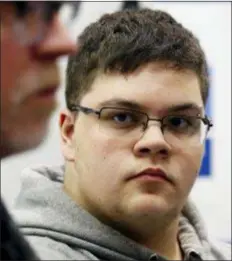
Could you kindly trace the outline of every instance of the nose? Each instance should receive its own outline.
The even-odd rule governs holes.
[[[65,27],[60,21],[58,15],[55,15],[51,22],[50,22],[46,31],[46,34],[43,40],[36,46],[35,50],[35,54],[38,59],[55,59],[61,56],[66,55],[73,54],[75,53],[77,49],[76,45],[71,39],[69,35],[68,31]]]
[[[157,123],[148,126],[141,137],[137,142],[134,147],[134,152],[136,156],[141,156],[139,157],[147,156],[151,156],[158,155],[162,157],[167,157],[171,148],[169,144],[165,141],[164,136],[160,127]]]

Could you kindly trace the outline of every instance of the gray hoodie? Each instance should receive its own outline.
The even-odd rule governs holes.
[[[23,233],[26,237],[41,259],[46,260],[163,260],[151,250],[138,244],[110,227],[106,226],[93,216],[81,208],[63,191],[62,187],[64,171],[64,166],[59,167],[43,167],[36,169],[26,169],[22,175],[22,184],[21,191],[16,202],[14,214],[17,221]],[[187,260],[231,260],[231,245],[226,245],[219,243],[213,244],[208,239],[201,219],[193,203],[188,202],[183,210],[179,225],[179,240]]]

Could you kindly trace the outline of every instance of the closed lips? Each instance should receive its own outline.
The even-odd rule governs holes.
[[[51,86],[44,88],[40,90],[36,93],[36,95],[43,96],[50,96],[55,94],[57,90],[57,86]]]
[[[151,168],[147,168],[149,169],[146,169],[130,177],[129,179],[133,179],[138,178],[144,176],[150,176],[156,178],[156,177],[161,178],[170,182],[171,182],[170,178],[168,176],[163,170],[159,169]]]

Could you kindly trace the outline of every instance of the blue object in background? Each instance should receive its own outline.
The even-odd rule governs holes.
[[[199,175],[202,177],[202,176],[207,177],[212,175],[212,165],[211,167],[212,161],[212,141],[211,139],[207,139],[205,142],[205,154],[202,163]]]

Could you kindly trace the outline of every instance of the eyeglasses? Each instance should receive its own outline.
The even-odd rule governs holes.
[[[37,1],[27,2],[23,1],[23,2],[17,4],[17,14],[18,12],[17,20],[13,24],[13,29],[17,39],[23,46],[28,46],[35,45],[42,41],[46,34],[49,24],[52,20],[54,16],[60,9],[62,5],[70,5],[73,10],[73,14],[75,14],[79,8],[80,2],[78,1],[72,1],[63,2],[65,1],[57,2],[59,1],[43,2],[35,2]]]
[[[149,121],[153,121],[160,122],[160,128],[163,134],[165,141],[169,144],[174,147],[178,147],[197,146],[201,145],[204,141],[206,137],[208,132],[213,125],[210,120],[206,116],[203,118],[198,115],[194,116],[188,115],[169,115],[165,116],[160,119],[150,118],[146,113],[139,111],[131,109],[120,108],[112,107],[103,107],[99,110],[94,109],[77,105],[73,105],[69,107],[69,111],[80,111],[86,114],[94,114],[98,116],[99,122],[99,127],[102,132],[108,135],[112,135],[123,138],[131,138],[140,139],[143,134],[148,127]]]

